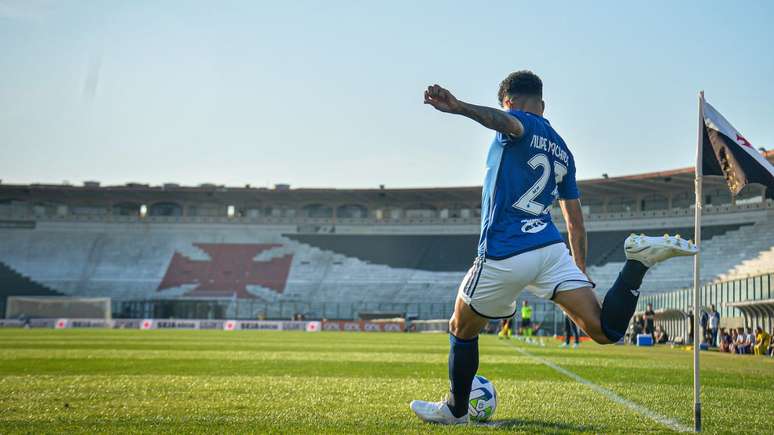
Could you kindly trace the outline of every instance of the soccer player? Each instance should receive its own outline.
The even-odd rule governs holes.
[[[498,101],[504,110],[471,104],[458,100],[452,93],[438,85],[429,86],[424,93],[424,102],[440,111],[467,117],[496,132],[486,159],[486,172],[483,185],[481,231],[477,257],[459,287],[454,312],[449,323],[450,337],[449,366],[450,394],[446,400],[438,402],[412,401],[410,407],[421,420],[443,424],[464,424],[468,422],[468,405],[472,382],[479,365],[478,334],[490,319],[510,318],[516,313],[516,297],[526,288],[536,295],[556,303],[596,342],[604,344],[618,342],[624,335],[637,303],[641,281],[650,266],[674,256],[696,254],[697,248],[676,236],[654,237],[631,235],[623,242],[627,260],[620,274],[600,305],[592,289],[594,285],[585,274],[587,243],[573,156],[564,141],[545,118],[541,78],[529,71],[518,71],[505,78],[499,88]],[[550,216],[551,205],[558,199],[567,225],[571,255]]]
[[[562,346],[566,348],[570,346],[571,335],[574,337],[574,348],[578,348],[580,343],[579,332],[577,327],[568,315],[564,314],[564,321],[565,341]]]
[[[532,337],[532,320],[531,322],[532,314],[532,308],[529,306],[528,301],[524,300],[521,310],[521,335],[528,337]]]
[[[498,338],[503,338],[510,339],[512,334],[513,322],[513,317],[509,318],[505,318],[501,320],[500,329],[498,334]]]

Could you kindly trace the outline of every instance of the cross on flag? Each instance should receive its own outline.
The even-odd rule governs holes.
[[[703,127],[704,128],[702,157],[702,175],[717,175],[725,178],[729,188],[734,194],[738,194],[747,184],[758,183],[767,187],[770,195],[774,192],[774,166],[711,105],[702,99]]]

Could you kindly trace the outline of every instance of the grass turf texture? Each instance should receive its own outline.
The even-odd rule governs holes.
[[[691,353],[679,349],[584,345],[580,350],[558,349],[552,339],[546,348],[482,336],[480,373],[494,382],[500,403],[490,426],[445,427],[420,423],[407,406],[412,399],[438,400],[447,390],[447,335],[427,334],[94,330],[0,330],[0,433],[104,432],[195,433],[410,433],[427,432],[450,433],[600,433],[669,432],[667,428],[616,403],[512,348],[517,345],[647,408],[690,427],[692,415]],[[710,433],[771,433],[774,428],[774,360],[760,357],[742,357],[704,352],[702,362],[704,430]]]

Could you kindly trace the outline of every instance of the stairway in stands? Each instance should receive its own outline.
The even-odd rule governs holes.
[[[36,282],[19,273],[4,263],[0,262],[0,317],[4,317],[5,313],[5,304],[7,296],[61,296],[62,294]]]

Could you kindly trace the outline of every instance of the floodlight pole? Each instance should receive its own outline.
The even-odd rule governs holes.
[[[694,432],[701,432],[701,403],[700,370],[700,319],[702,315],[701,297],[700,290],[701,285],[700,272],[702,203],[703,203],[702,192],[703,167],[702,162],[703,156],[704,122],[703,108],[704,94],[701,90],[699,97],[699,124],[698,133],[697,156],[695,171],[695,227],[694,242],[698,250],[694,258],[693,301],[693,377],[694,389],[693,393],[694,405]]]

